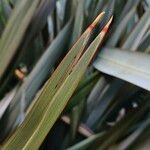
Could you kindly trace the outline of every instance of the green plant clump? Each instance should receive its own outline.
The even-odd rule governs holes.
[[[0,0],[0,149],[5,150],[45,150],[49,149],[56,150],[90,150],[88,149],[101,150],[140,150],[149,149],[150,145],[150,57],[150,4],[148,0],[44,0]]]

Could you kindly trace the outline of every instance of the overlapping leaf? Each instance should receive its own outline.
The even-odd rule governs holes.
[[[23,0],[25,1],[20,1],[17,6],[8,22],[8,23],[0,41],[0,51],[1,55],[0,64],[0,79],[1,79],[8,66],[10,62],[14,56],[21,41],[28,26],[32,18],[36,8],[39,2],[39,0],[35,1],[27,0]]]
[[[19,129],[18,130],[6,144],[5,143],[4,149],[15,148],[21,148],[28,149],[29,147],[38,148],[41,143],[56,120],[64,108],[67,102],[73,93],[91,60],[103,38],[106,32],[102,31],[96,38],[89,47],[83,56],[82,55],[92,29],[101,18],[103,16],[103,12],[96,19],[93,23],[84,33],[73,47],[66,56],[55,71],[49,80],[45,85],[43,90],[37,101],[34,105],[30,112],[28,114],[26,119]],[[110,20],[106,27],[107,29],[110,24],[111,20]],[[22,137],[23,135],[24,139],[20,141],[20,137]],[[71,85],[70,87],[70,83],[72,83]],[[51,118],[50,120],[47,118]]]
[[[134,53],[129,51],[114,49],[105,48],[98,58],[95,62],[94,65],[98,70],[108,74],[122,79],[126,81],[130,82],[147,90],[150,90],[150,57],[149,55],[138,52],[134,52]]]
[[[67,40],[69,40],[70,31],[71,29],[72,21],[71,19],[68,23],[56,38],[52,43],[47,49],[45,53],[40,59],[34,68],[31,72],[26,78],[21,86],[18,90],[14,97],[11,101],[10,105],[7,106],[10,106],[7,113],[10,115],[7,118],[7,122],[9,122],[9,126],[7,128],[6,124],[4,130],[3,128],[3,133],[5,130],[6,134],[11,130],[12,130],[12,126],[17,119],[18,119],[20,110],[20,106],[22,95],[23,93],[25,96],[25,108],[23,109],[26,109],[32,101],[38,90],[50,73],[53,67],[56,62],[60,57],[63,53],[65,53],[64,49],[67,42]],[[5,118],[4,116],[3,119],[1,121],[2,123]]]

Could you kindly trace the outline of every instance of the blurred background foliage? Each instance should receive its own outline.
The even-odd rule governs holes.
[[[40,147],[41,150],[46,149],[66,149],[70,150],[85,149],[116,149],[120,150],[127,149],[148,149],[150,145],[150,56],[150,4],[148,0],[67,0],[25,0],[21,2],[14,0],[0,0],[0,33],[1,37],[0,42],[0,140],[1,146],[23,121],[27,113],[36,100],[46,82],[65,55],[80,36],[100,12],[105,11],[105,14],[102,20],[94,30],[90,38],[89,45],[113,14],[113,21],[110,29],[103,43],[99,49],[99,53],[88,68],[85,74],[69,102]]]

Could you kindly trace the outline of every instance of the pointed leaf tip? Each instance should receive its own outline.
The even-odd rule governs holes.
[[[90,30],[92,30],[102,18],[104,16],[105,12],[103,12],[99,14],[93,22],[88,28]]]
[[[108,30],[111,23],[113,19],[113,16],[112,16],[104,27],[101,32],[105,34],[105,32],[106,34]]]

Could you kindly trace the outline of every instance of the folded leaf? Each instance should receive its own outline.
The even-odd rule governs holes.
[[[73,93],[79,82],[82,76],[96,51],[104,36],[105,35],[109,25],[110,25],[111,19],[105,28],[102,32],[95,40],[88,49],[82,57],[83,52],[87,43],[93,28],[101,18],[104,14],[102,12],[90,26],[83,34],[62,61],[48,81],[45,85],[41,94],[31,110],[28,114],[27,118],[25,120],[21,126],[12,137],[6,144],[3,149],[10,149],[14,148],[15,150],[16,148],[23,149],[21,148],[27,149],[30,147],[34,148],[38,148],[58,117],[64,108],[69,99]],[[24,137],[23,140],[20,141],[20,137]],[[47,118],[52,118],[50,119]]]
[[[78,84],[87,68],[97,50],[104,37],[109,26],[112,20],[112,17],[102,31],[91,44],[73,69],[70,75],[68,75],[64,82],[63,82],[61,86],[53,97],[48,106],[41,120],[36,129],[28,141],[24,146],[24,149],[28,149],[31,147],[37,149],[39,144],[41,144],[41,143],[47,134],[49,130],[50,130],[57,119],[63,110],[66,105],[68,101],[71,97]],[[42,95],[39,98],[43,99]],[[16,141],[17,140],[13,141],[16,142]]]
[[[138,52],[134,52],[116,49],[108,48],[104,48],[103,52],[99,54],[99,56],[97,60],[95,61],[94,66],[98,70],[108,74],[119,78],[132,83],[143,88],[147,90],[150,90],[150,56],[147,54],[142,53]]]

